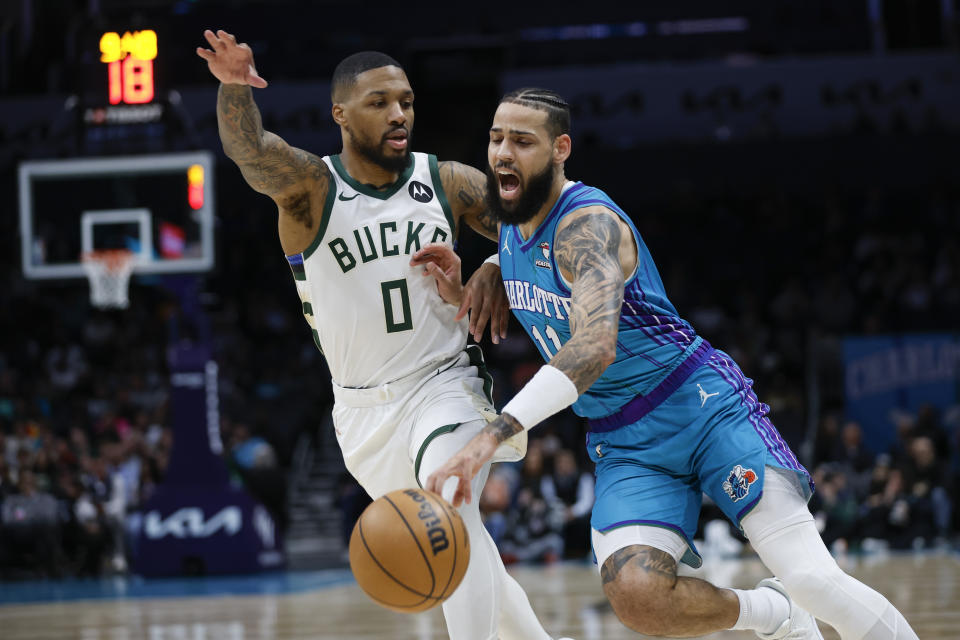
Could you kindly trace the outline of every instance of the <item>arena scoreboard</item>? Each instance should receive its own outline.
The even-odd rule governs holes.
[[[141,31],[126,32],[122,35],[113,31],[104,33],[100,39],[100,61],[107,65],[109,104],[114,105],[121,103],[130,104],[141,104],[148,103],[154,99],[155,93],[153,69],[153,61],[158,57],[157,33],[149,28]]]

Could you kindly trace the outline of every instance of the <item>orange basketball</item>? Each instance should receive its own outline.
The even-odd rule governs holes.
[[[459,585],[467,568],[470,554],[470,544],[465,524],[457,511],[438,495],[419,489],[403,489],[391,492],[377,499],[364,510],[352,532],[349,548],[349,556],[352,572],[363,591],[376,603],[391,610],[408,613],[425,611],[443,602]]]

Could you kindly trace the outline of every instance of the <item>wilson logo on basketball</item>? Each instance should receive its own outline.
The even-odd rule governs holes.
[[[405,493],[413,500],[419,504],[418,517],[427,528],[427,536],[430,542],[433,555],[435,556],[440,552],[446,550],[449,546],[449,542],[446,531],[441,525],[442,521],[436,513],[432,504],[419,492],[412,490],[407,490]]]

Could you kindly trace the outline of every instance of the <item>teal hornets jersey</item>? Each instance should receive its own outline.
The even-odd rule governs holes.
[[[625,283],[625,295],[620,317],[616,359],[572,407],[582,417],[593,419],[612,415],[637,396],[659,396],[658,386],[704,342],[678,313],[667,297],[660,276],[649,252],[629,217],[601,190],[577,182],[567,186],[547,216],[528,240],[524,240],[516,226],[501,224],[499,254],[502,276],[513,313],[533,340],[545,360],[549,361],[571,336],[569,320],[571,296],[570,284],[564,280],[555,261],[553,247],[557,225],[565,215],[587,206],[602,205],[620,216],[632,231],[638,251],[636,270]]]

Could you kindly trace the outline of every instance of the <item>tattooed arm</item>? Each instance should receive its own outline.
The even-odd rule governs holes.
[[[329,171],[318,157],[289,145],[279,137],[263,129],[260,113],[253,99],[251,87],[266,88],[267,82],[257,74],[249,45],[238,43],[234,36],[221,30],[215,34],[208,30],[203,33],[211,49],[197,48],[197,54],[206,61],[211,72],[221,83],[218,93],[217,106],[218,127],[225,153],[238,165],[248,184],[258,192],[271,196],[277,203],[282,213],[288,213],[294,221],[308,228],[313,226],[310,202],[312,196],[322,203],[329,180]],[[315,193],[318,185],[324,193]]]
[[[289,145],[277,135],[263,129],[260,113],[254,101],[250,87],[238,84],[221,84],[218,92],[217,109],[218,128],[225,152],[238,166],[249,185],[255,190],[270,196],[278,202],[298,192],[308,191],[318,179],[329,176],[324,163],[315,155]]]
[[[585,392],[615,360],[620,311],[623,302],[625,281],[624,272],[632,272],[634,264],[621,265],[621,246],[626,226],[619,217],[603,207],[587,207],[565,217],[558,226],[554,241],[554,255],[562,274],[571,284],[571,307],[569,317],[571,338],[548,363],[563,372],[576,386],[580,394]],[[633,243],[632,234],[628,234],[629,244]]]
[[[480,171],[470,166],[457,162],[446,161],[438,164],[441,182],[450,204],[455,220],[464,221],[478,233],[498,243],[498,225],[496,219],[488,209],[486,199],[487,185],[486,176]]]
[[[495,264],[484,263],[473,273],[463,289],[462,301],[455,320],[459,322],[469,311],[469,329],[475,341],[479,342],[489,321],[491,339],[495,344],[505,337],[510,315],[509,304],[502,282],[499,267]],[[476,232],[498,243],[498,224],[494,215],[488,210],[486,197],[487,189],[486,177],[481,171],[458,162],[440,162],[438,166],[442,186],[448,198],[454,218],[459,224],[464,221]]]
[[[632,271],[636,262],[636,252],[632,235],[620,218],[604,207],[587,207],[565,217],[558,226],[554,241],[554,255],[564,277],[572,283],[570,318],[571,337],[549,362],[550,366],[562,372],[576,388],[578,394],[583,394],[615,359],[619,317],[624,295],[625,274]],[[451,499],[454,506],[471,499],[470,481],[504,441],[522,431],[524,427],[509,411],[509,404],[500,416],[487,425],[458,453],[428,478],[425,488],[439,493],[448,479],[455,475],[460,481]]]
[[[625,225],[617,216],[603,207],[587,207],[565,217],[558,226],[554,241],[554,255],[564,277],[572,283],[570,315],[571,337],[548,363],[562,372],[575,384],[578,394],[583,394],[615,360],[620,311],[624,295],[625,273],[633,270],[633,263],[621,264],[621,247]],[[508,414],[502,414],[482,430],[498,444],[522,430],[523,426]],[[629,244],[633,243],[632,234],[628,234]]]

